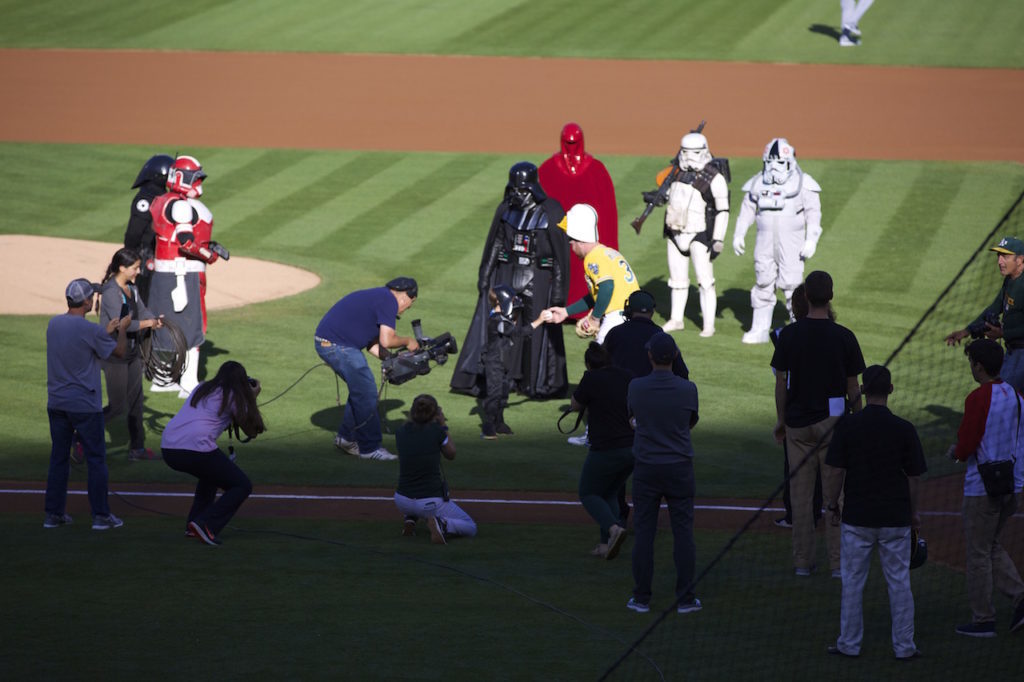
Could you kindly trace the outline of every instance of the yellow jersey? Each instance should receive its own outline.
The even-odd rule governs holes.
[[[626,301],[631,293],[639,289],[637,278],[625,258],[616,250],[603,245],[597,244],[584,259],[584,271],[589,292],[596,300],[598,285],[608,280],[612,280],[614,284],[612,296],[605,313],[623,310]]]

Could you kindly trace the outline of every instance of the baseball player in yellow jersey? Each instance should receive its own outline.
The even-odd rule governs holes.
[[[589,294],[566,307],[554,307],[549,309],[555,322],[560,323],[570,316],[590,310],[577,324],[577,333],[582,337],[596,336],[596,342],[602,343],[609,330],[626,321],[622,311],[630,294],[639,289],[637,279],[626,259],[616,250],[598,243],[597,214],[594,208],[587,204],[577,204],[571,207],[559,225],[569,236],[571,251],[582,260]]]

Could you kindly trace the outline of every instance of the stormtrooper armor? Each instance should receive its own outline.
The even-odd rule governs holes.
[[[671,317],[663,327],[666,332],[684,329],[683,320],[690,282],[688,272],[691,258],[699,290],[703,327],[700,337],[713,336],[717,304],[712,261],[720,252],[728,225],[729,197],[727,178],[713,161],[705,136],[699,133],[689,133],[682,138],[678,160],[681,171],[669,187],[665,227],[669,276],[668,284],[671,291]]]
[[[757,233],[754,253],[755,285],[751,290],[752,322],[750,331],[744,334],[742,341],[749,344],[768,343],[776,299],[776,289],[782,289],[787,310],[792,318],[791,293],[803,281],[805,261],[813,256],[822,231],[821,222],[820,185],[798,166],[794,149],[785,138],[777,138],[769,142],[764,151],[762,172],[752,177],[743,185],[744,199],[735,225],[733,247],[737,256],[745,254],[745,236],[751,225],[756,223]]]

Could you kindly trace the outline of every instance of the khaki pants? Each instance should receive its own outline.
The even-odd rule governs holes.
[[[828,497],[828,491],[836,487],[834,481],[843,476],[843,471],[825,464],[825,459],[832,434],[833,426],[839,417],[829,417],[807,427],[786,427],[787,449],[791,474],[790,491],[793,513],[792,522],[793,564],[796,569],[812,569],[815,563],[816,547],[813,501],[818,472],[821,476],[823,500],[826,510],[841,501]],[[830,570],[840,569],[840,528],[838,524],[833,525],[832,513],[826,511],[822,519],[824,523]],[[810,452],[810,456],[805,465],[799,466]]]
[[[1013,600],[1015,607],[1024,597],[1024,584],[1012,559],[998,541],[1006,522],[1016,512],[1017,504],[1014,494],[996,498],[984,496],[965,496],[962,509],[967,552],[966,563],[966,577],[969,602],[974,622],[995,622],[995,609],[992,602],[992,591],[996,589]]]

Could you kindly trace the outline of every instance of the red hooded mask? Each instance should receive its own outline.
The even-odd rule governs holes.
[[[580,126],[573,122],[569,122],[563,128],[561,134],[561,154],[565,169],[569,174],[574,175],[582,172],[589,163],[592,157],[585,152],[583,132]]]

